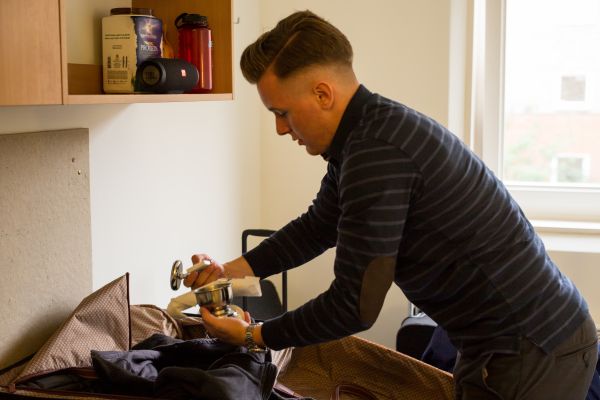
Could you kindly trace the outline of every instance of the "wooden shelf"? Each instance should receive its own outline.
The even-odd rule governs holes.
[[[232,0],[132,0],[132,7],[151,8],[155,16],[163,21],[163,26],[167,25],[167,39],[173,47],[176,55],[178,46],[177,31],[174,24],[175,17],[184,12],[195,13],[207,16],[213,39],[213,89],[211,93],[203,94],[104,94],[102,88],[102,65],[70,63],[66,39],[67,31],[66,13],[65,9],[67,1],[81,1],[79,0],[60,0],[61,10],[61,40],[63,67],[63,93],[62,100],[63,104],[111,104],[163,102],[209,101],[233,99],[232,32]],[[98,42],[96,51],[101,52],[101,43]],[[111,9],[107,8],[105,15],[109,15]]]
[[[110,9],[115,3],[102,0],[0,0],[0,54],[11,55],[0,59],[0,106],[55,104],[94,104],[152,102],[229,100],[233,98],[232,32],[233,28],[232,0],[138,0],[124,1],[120,6],[151,8],[155,16],[161,19],[166,28],[167,38],[177,54],[178,40],[174,20],[182,13],[196,13],[207,16],[213,39],[213,91],[208,94],[185,94],[173,95],[151,94],[104,94],[102,88],[102,52],[101,23],[102,17],[110,15]]]
[[[202,94],[142,94],[138,93],[132,94],[102,94],[102,83],[101,66],[97,65],[83,64],[67,64],[68,71],[69,93],[64,100],[64,104],[116,104],[139,103],[170,102],[214,101],[233,100],[233,93],[229,92],[217,93],[217,92]]]
[[[214,101],[233,100],[233,95],[229,93],[217,94],[208,94],[103,94],[81,95],[69,95],[65,104],[120,104],[143,103],[181,102]]]

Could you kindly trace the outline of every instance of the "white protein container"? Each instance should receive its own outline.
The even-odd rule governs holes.
[[[161,57],[162,21],[152,15],[152,10],[145,8],[112,8],[111,15],[102,19],[102,29],[103,79],[103,88],[105,93],[135,93],[136,68],[144,61],[148,59]]]

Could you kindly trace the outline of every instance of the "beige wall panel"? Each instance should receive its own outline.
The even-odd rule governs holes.
[[[35,351],[58,326],[62,321],[92,289],[89,171],[89,141],[87,128],[59,131],[0,135],[0,272],[2,276],[0,283],[0,369]]]

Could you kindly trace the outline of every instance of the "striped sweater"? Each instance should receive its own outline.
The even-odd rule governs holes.
[[[335,245],[334,280],[326,291],[297,309],[265,322],[262,331],[264,342],[273,349],[312,344],[339,338],[368,329],[375,320],[392,281],[399,286],[408,299],[445,328],[456,347],[463,351],[484,346],[502,350],[516,345],[515,338],[524,335],[546,351],[550,351],[572,333],[588,314],[587,305],[571,281],[563,275],[549,257],[542,242],[503,184],[458,138],[437,122],[403,105],[372,93],[361,85],[347,107],[331,145],[324,157],[329,162],[319,192],[307,212],[289,223],[244,256],[257,276],[264,277],[301,265]]]

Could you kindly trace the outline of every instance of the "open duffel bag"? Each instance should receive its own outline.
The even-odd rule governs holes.
[[[289,360],[282,367],[278,378],[278,382],[300,394],[317,399],[331,400],[344,399],[360,399],[364,400],[379,399],[414,400],[452,400],[454,387],[452,375],[404,354],[355,336],[351,336],[346,338],[321,344],[292,349]]]
[[[176,321],[162,309],[151,305],[129,305],[128,276],[124,275],[85,298],[64,323],[31,358],[0,372],[0,398],[112,399],[116,398],[233,399],[286,399],[310,397],[317,399],[452,399],[452,376],[402,354],[356,337],[351,337],[328,343],[270,353],[249,353],[243,348],[232,346],[206,337],[200,319],[192,317]]]
[[[274,389],[277,367],[271,362],[269,353],[248,353],[245,348],[226,344],[215,339],[207,338],[200,319],[193,317],[175,320],[160,308],[149,305],[129,305],[128,274],[108,284],[85,298],[60,327],[32,357],[0,371],[0,398],[55,398],[70,399],[159,398],[182,399],[282,399]]]

